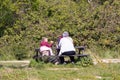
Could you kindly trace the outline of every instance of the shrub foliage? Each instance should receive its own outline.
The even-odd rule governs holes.
[[[91,48],[91,46],[96,45],[105,48],[118,50],[120,47],[120,1],[118,0],[0,0],[0,52],[0,57],[5,57],[4,59],[16,58],[18,59],[30,57],[33,54],[34,48],[39,47],[39,42],[43,36],[47,36],[50,39],[56,41],[58,36],[64,31],[68,31],[70,32],[70,36],[74,39],[75,45],[84,45],[89,47],[87,48]],[[23,57],[18,57],[18,55],[20,56],[21,55]]]

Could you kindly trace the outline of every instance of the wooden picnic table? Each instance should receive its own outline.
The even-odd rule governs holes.
[[[79,60],[81,57],[88,57],[89,55],[83,52],[85,52],[85,47],[83,46],[75,46],[75,48],[79,51],[74,55],[60,55],[63,56],[74,56],[78,57]],[[42,57],[41,52],[40,54],[40,49],[38,48],[36,48],[35,51],[36,54],[35,55],[33,58],[37,59],[36,58],[38,59]],[[55,55],[56,56],[60,57],[61,56]]]

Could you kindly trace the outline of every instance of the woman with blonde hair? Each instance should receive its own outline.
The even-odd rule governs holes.
[[[44,55],[49,56],[54,55],[51,48],[53,44],[53,40],[52,42],[51,40],[49,44],[48,39],[49,38],[43,37],[41,42],[40,43],[40,51],[42,54],[43,57]]]

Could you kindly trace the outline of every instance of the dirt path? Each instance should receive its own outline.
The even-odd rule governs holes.
[[[18,60],[12,60],[10,61],[0,61],[0,65],[5,65],[3,66],[8,65],[6,66],[10,65],[13,65],[17,67],[28,67],[30,62],[30,60],[16,61]]]
[[[93,61],[94,64],[103,63],[120,63],[120,59],[102,59],[96,60],[95,58]]]
[[[0,63],[18,63],[29,64],[30,62],[30,60],[26,60],[20,61],[16,60],[13,60],[9,61],[0,61]]]
[[[101,63],[120,63],[120,59],[103,59],[95,60],[96,59],[93,60],[94,64]],[[12,60],[10,61],[0,61],[1,64],[8,63],[15,63],[18,64],[16,63],[25,64],[29,64],[30,62],[30,60],[16,61],[18,60]]]

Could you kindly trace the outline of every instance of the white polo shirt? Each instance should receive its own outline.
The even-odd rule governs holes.
[[[60,40],[59,44],[60,48],[59,56],[60,55],[64,52],[72,51],[76,51],[75,50],[72,38],[70,37],[64,37]]]

